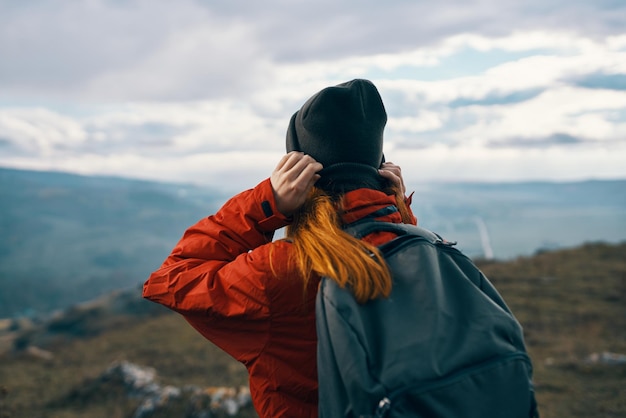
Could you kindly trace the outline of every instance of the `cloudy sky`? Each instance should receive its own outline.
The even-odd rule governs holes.
[[[626,2],[619,0],[469,0],[457,1],[385,0],[252,1],[164,0],[0,0],[0,166],[200,183],[231,188],[249,187],[268,176],[283,152],[288,119],[308,97],[324,87],[355,78],[369,78],[379,87],[389,115],[385,138],[387,159],[402,165],[407,181],[453,180],[466,181],[572,180],[594,178],[626,178]]]

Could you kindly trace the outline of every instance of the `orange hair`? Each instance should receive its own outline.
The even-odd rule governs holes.
[[[352,236],[341,229],[341,223],[338,213],[341,209],[338,203],[341,199],[334,199],[321,189],[313,188],[306,202],[294,216],[293,223],[287,228],[286,237],[292,242],[294,247],[292,260],[304,279],[305,289],[313,274],[329,277],[342,287],[349,286],[358,301],[362,303],[378,297],[387,297],[391,290],[392,278],[384,259],[376,247]],[[403,195],[393,188],[390,192],[396,195],[397,204],[404,221],[411,222],[411,217],[405,204]]]

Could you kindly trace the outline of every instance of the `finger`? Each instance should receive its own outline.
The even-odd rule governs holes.
[[[381,166],[381,169],[384,170],[390,171],[399,176],[401,176],[401,168],[393,163],[387,162]]]
[[[309,182],[306,187],[306,193],[308,194],[310,190],[314,187],[315,183],[322,177],[318,174],[314,174],[310,179]]]
[[[303,172],[302,181],[306,181],[305,190],[305,195],[307,195],[314,186],[315,184],[322,176],[318,173],[322,168],[321,164],[317,163],[317,164],[307,167],[306,173]]]
[[[324,166],[320,163],[311,158],[306,161],[302,161],[302,170],[300,171],[300,175],[303,175],[310,176],[322,170]]]
[[[286,177],[293,181],[297,181],[300,176],[305,175],[309,176],[323,168],[319,162],[315,161],[312,157],[302,154],[298,159],[292,167],[288,169],[286,173],[285,172]]]
[[[293,165],[293,163],[289,163],[292,159],[293,158],[291,154],[291,153],[283,155],[283,156],[276,166],[273,172],[274,175],[279,175],[282,177],[285,172]]]
[[[379,172],[382,177],[386,179],[394,186],[399,188],[402,193],[405,193],[405,187],[404,185],[402,175],[401,177],[399,170],[397,174],[390,170],[384,169],[380,169]]]
[[[284,172],[288,171],[300,161],[304,155],[304,153],[297,151],[293,151],[289,153],[284,155],[276,169],[279,171]]]
[[[386,179],[390,181],[395,185],[399,185],[400,181],[400,177],[391,171],[389,170],[383,169],[379,169],[379,174]]]
[[[281,169],[286,163],[287,161],[291,156],[294,152],[293,151],[283,155],[278,163],[275,168],[277,170]]]
[[[292,173],[295,177],[294,177],[289,180],[292,186],[294,191],[304,191],[309,192],[310,188],[320,177],[317,173],[323,168],[320,163],[314,162],[316,163],[308,164],[304,168],[296,174]]]

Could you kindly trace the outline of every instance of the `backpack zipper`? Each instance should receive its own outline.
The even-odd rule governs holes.
[[[473,374],[479,370],[484,370],[495,366],[498,364],[511,361],[518,359],[522,359],[532,368],[530,359],[527,353],[521,352],[516,352],[498,356],[450,375],[434,382],[426,383],[420,388],[416,390],[416,395],[424,393],[444,387],[458,382],[462,380],[467,376]],[[385,418],[393,404],[393,400],[399,397],[413,388],[411,385],[394,391],[380,400],[374,415],[375,418]]]

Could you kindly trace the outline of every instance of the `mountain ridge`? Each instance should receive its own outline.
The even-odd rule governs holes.
[[[105,292],[139,285],[158,267],[187,227],[214,212],[234,193],[225,193],[226,183],[217,188],[184,183],[169,183],[112,176],[88,176],[69,173],[0,168],[0,309],[0,317],[34,316],[94,298]],[[480,183],[476,182],[407,184],[408,190],[415,190],[412,207],[422,225],[457,243],[460,249],[473,258],[511,259],[549,249],[568,248],[587,242],[620,242],[626,239],[626,179],[565,182]]]

